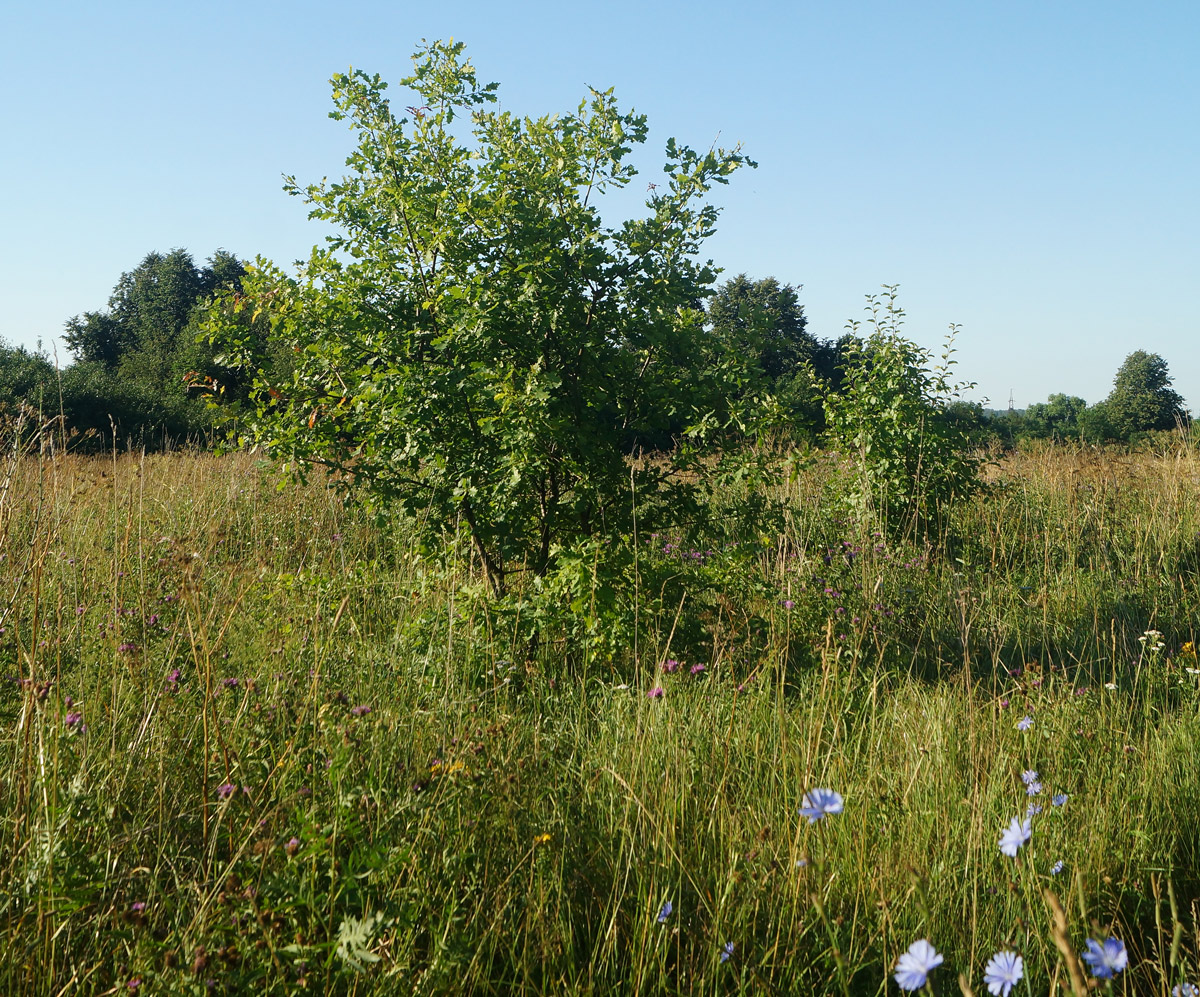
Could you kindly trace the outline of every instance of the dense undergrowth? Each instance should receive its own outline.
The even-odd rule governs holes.
[[[346,509],[320,486],[282,489],[251,457],[184,454],[96,459],[10,455],[0,496],[0,751],[0,989],[5,993],[885,993],[899,954],[924,936],[946,957],[932,976],[938,992],[983,991],[983,963],[1001,948],[1022,953],[1030,992],[1069,992],[1068,964],[1053,941],[1046,889],[1061,899],[1074,952],[1111,931],[1131,953],[1114,992],[1163,994],[1200,976],[1200,667],[1192,650],[1200,624],[1200,462],[1193,451],[1117,456],[1059,449],[1005,458],[985,492],[956,508],[938,547],[853,532],[827,500],[832,461],[816,460],[782,494],[788,524],[778,535],[641,536],[566,564],[553,581],[493,601],[465,542],[435,560],[403,522]],[[797,811],[814,786],[842,793],[845,811],[811,824]],[[1033,805],[1032,836],[1013,859],[998,850],[1001,831]],[[1021,776],[1037,770],[1037,796]]]

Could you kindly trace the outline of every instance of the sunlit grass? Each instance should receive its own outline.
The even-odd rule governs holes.
[[[549,637],[537,645],[485,600],[466,548],[434,561],[403,524],[345,509],[320,485],[282,488],[249,457],[184,454],[93,459],[12,455],[0,504],[0,570],[8,597],[0,607],[0,751],[1,991],[14,994],[143,993],[882,993],[908,945],[927,937],[946,959],[931,975],[940,993],[954,992],[960,971],[977,994],[993,952],[1019,951],[1033,993],[1071,986],[1051,933],[1046,888],[1061,898],[1075,952],[1108,930],[1130,949],[1115,992],[1162,993],[1200,973],[1194,908],[1200,889],[1200,666],[1186,646],[1200,625],[1200,466],[1193,452],[1113,457],[1048,449],[1008,459],[990,472],[994,488],[957,512],[943,550],[853,534],[824,508],[819,465],[792,482],[787,533],[741,548],[703,547],[686,600],[641,592],[637,644],[609,659],[602,639]],[[640,537],[639,578],[668,578],[681,553]],[[824,786],[843,794],[844,810],[812,824],[798,813],[805,791]],[[1015,859],[1000,853],[1000,834],[1033,803],[1043,806]],[[1020,774],[1036,769],[1043,792],[1031,798]]]

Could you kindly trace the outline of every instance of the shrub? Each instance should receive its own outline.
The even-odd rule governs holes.
[[[980,486],[979,471],[982,461],[972,444],[969,422],[955,416],[961,392],[974,385],[951,383],[954,326],[940,364],[934,368],[932,353],[900,335],[904,312],[896,303],[897,287],[887,286],[884,294],[868,296],[870,334],[864,340],[848,345],[842,391],[826,393],[825,404],[829,443],[846,457],[846,473],[840,477],[840,500],[861,523],[878,523],[893,535],[937,531],[942,511],[953,501],[972,493]],[[852,323],[852,332],[857,335],[859,323]]]

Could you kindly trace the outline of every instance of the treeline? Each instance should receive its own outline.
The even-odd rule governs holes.
[[[38,427],[53,423],[61,439],[75,449],[211,445],[253,398],[255,375],[265,372],[274,384],[291,369],[292,357],[279,352],[265,329],[256,329],[254,315],[242,315],[247,338],[255,343],[260,371],[225,365],[204,331],[212,308],[237,302],[247,265],[230,253],[219,249],[199,267],[185,249],[151,253],[118,280],[106,308],[69,318],[64,335],[74,361],[59,371],[45,353],[0,343],[0,419]],[[711,349],[705,355],[679,358],[698,379],[715,363],[735,366],[732,382],[746,399],[760,399],[783,413],[779,423],[794,442],[817,442],[826,429],[826,397],[841,391],[848,363],[864,346],[853,330],[836,339],[820,339],[810,331],[797,286],[741,274],[721,284],[704,304]],[[945,401],[941,416],[981,446],[1014,447],[1027,440],[1136,443],[1149,434],[1185,425],[1189,418],[1162,357],[1139,349],[1125,358],[1107,398],[1092,404],[1074,395],[1056,394],[1023,410],[995,411],[961,399]],[[664,449],[684,427],[670,425],[654,438],[630,439],[630,449]]]
[[[202,329],[211,303],[221,292],[236,294],[247,271],[244,263],[231,253],[219,249],[200,267],[184,248],[165,253],[150,252],[134,269],[121,275],[105,308],[72,317],[66,323],[64,337],[74,356],[70,365],[58,370],[46,353],[0,342],[0,419],[30,431],[40,429],[71,448],[86,450],[141,446],[153,449],[190,443],[211,446],[222,423],[250,398],[252,375],[220,364]]]
[[[1003,443],[1025,439],[1044,439],[1062,442],[1071,440],[1093,444],[1116,442],[1137,443],[1149,434],[1186,427],[1191,420],[1182,398],[1173,388],[1166,360],[1157,354],[1138,349],[1129,355],[1116,373],[1112,390],[1105,399],[1090,405],[1082,398],[1059,393],[1051,394],[1046,402],[1032,405],[1025,410],[994,414],[988,423]]]

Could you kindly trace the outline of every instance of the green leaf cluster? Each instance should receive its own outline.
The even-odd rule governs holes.
[[[884,294],[868,296],[869,335],[859,339],[860,323],[851,323],[841,392],[828,391],[825,404],[828,442],[845,458],[845,473],[838,482],[837,500],[862,522],[881,526],[894,536],[936,533],[950,504],[980,488],[979,472],[982,461],[971,437],[969,423],[958,417],[957,404],[963,391],[974,385],[952,382],[954,326],[939,365],[935,365],[931,352],[899,334],[905,313],[897,303],[897,286],[885,286]]]
[[[292,274],[264,260],[210,312],[209,332],[229,366],[257,371],[258,410],[249,436],[299,469],[324,466],[372,499],[400,503],[433,534],[465,530],[496,594],[519,572],[545,576],[562,546],[582,538],[626,534],[634,520],[689,515],[689,487],[680,471],[693,467],[706,441],[733,418],[723,364],[706,362],[716,351],[701,308],[717,270],[697,256],[718,215],[704,195],[749,161],[737,149],[699,152],[669,140],[662,183],[649,185],[645,215],[608,227],[597,207],[599,196],[632,182],[631,150],[648,136],[645,116],[621,110],[611,90],[592,90],[573,113],[525,119],[494,108],[496,84],[481,85],[459,43],[433,42],[414,54],[414,73],[401,82],[415,94],[402,112],[390,104],[382,78],[356,70],[332,78],[334,119],[347,122],[358,140],[342,180],[302,186],[289,177],[286,189],[336,232]],[[264,366],[264,349],[283,347],[295,363],[284,377]],[[667,437],[672,455],[630,462],[629,457]],[[270,329],[264,341],[249,333],[247,319]]]

